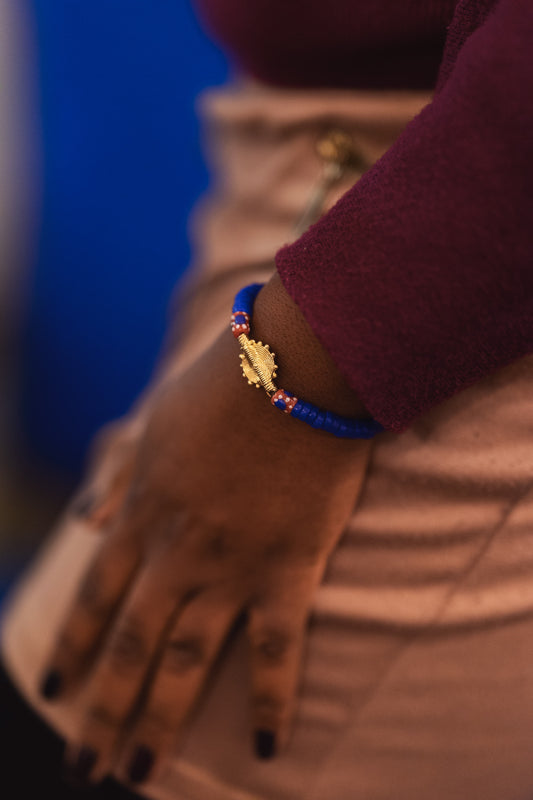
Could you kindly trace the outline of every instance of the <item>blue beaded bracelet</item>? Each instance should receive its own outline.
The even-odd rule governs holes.
[[[273,381],[277,374],[274,354],[270,351],[269,346],[249,338],[251,317],[255,300],[264,284],[252,284],[240,290],[236,296],[232,310],[231,327],[234,336],[238,339],[243,351],[240,357],[244,376],[249,382],[257,387],[263,386],[271,398],[271,402],[275,407],[315,428],[332,434],[340,438],[359,439],[368,439],[385,430],[380,423],[372,419],[350,419],[321,409],[310,403],[298,398],[286,390],[278,388]]]

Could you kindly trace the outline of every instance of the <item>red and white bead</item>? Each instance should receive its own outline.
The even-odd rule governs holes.
[[[250,318],[248,313],[239,310],[231,315],[231,331],[236,338],[243,334],[248,335],[250,332]]]
[[[283,390],[279,389],[272,395],[270,399],[272,404],[279,408],[285,413],[290,414],[293,409],[298,401],[298,398],[289,394]],[[284,403],[286,407],[282,408],[282,403]]]

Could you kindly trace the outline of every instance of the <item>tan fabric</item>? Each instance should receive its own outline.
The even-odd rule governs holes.
[[[174,758],[165,776],[145,791],[156,800],[511,800],[531,800],[533,792],[533,359],[531,355],[491,376],[427,414],[403,435],[383,434],[376,442],[363,494],[316,597],[294,734],[287,752],[272,762],[258,762],[250,753],[247,712],[245,643],[241,635],[233,642],[193,725],[183,751]],[[422,95],[394,94],[277,92],[254,86],[210,94],[202,103],[217,142],[218,191],[196,216],[199,268],[190,290],[196,323],[210,326],[204,345],[226,321],[232,293],[247,280],[268,274],[275,249],[288,238],[318,173],[313,143],[318,131],[333,124],[352,132],[369,163],[388,147],[405,123],[429,99]],[[67,733],[75,729],[81,700],[70,706],[46,706],[36,698],[35,687],[49,647],[80,576],[98,544],[98,537],[69,520],[56,532],[13,599],[4,628],[3,645],[7,666],[21,690],[51,725]]]

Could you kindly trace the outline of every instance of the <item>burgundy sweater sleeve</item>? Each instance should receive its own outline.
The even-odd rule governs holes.
[[[387,152],[308,233],[276,254],[276,264],[283,283],[315,333],[366,407],[388,430],[401,432],[421,413],[503,365],[533,350],[533,4],[528,0],[500,0],[465,40],[433,100],[408,126]]]

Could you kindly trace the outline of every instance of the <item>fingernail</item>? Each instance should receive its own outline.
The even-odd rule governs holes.
[[[81,746],[74,761],[66,765],[64,771],[64,779],[72,785],[79,786],[85,786],[88,784],[90,775],[98,759],[98,754],[93,748],[86,746]]]
[[[71,511],[74,516],[82,517],[87,517],[91,512],[93,510],[96,503],[96,498],[93,492],[86,492],[72,502]]]
[[[129,764],[128,771],[128,777],[131,782],[136,783],[143,782],[148,776],[152,769],[155,759],[153,751],[149,748],[143,745],[137,747]]]
[[[51,700],[57,697],[60,693],[62,688],[63,680],[61,673],[55,669],[51,669],[45,676],[40,687],[40,693],[43,698],[47,700]]]
[[[255,733],[255,752],[258,758],[263,759],[271,759],[275,754],[275,736],[271,731],[265,730],[257,730]]]

